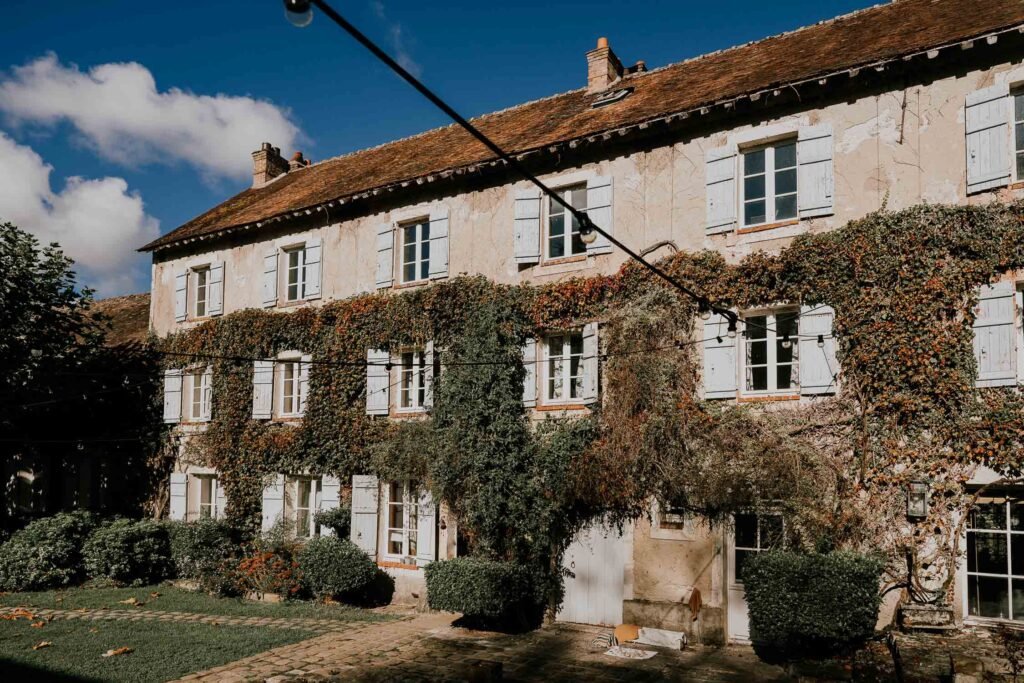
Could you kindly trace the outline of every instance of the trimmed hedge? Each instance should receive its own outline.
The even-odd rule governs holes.
[[[85,539],[95,526],[95,517],[85,510],[66,513],[61,513],[34,521],[12,535],[0,548],[0,590],[10,592],[58,588],[76,584],[85,576],[81,547]]]
[[[134,585],[145,585],[161,581],[172,576],[174,567],[171,555],[170,540],[167,525],[158,521],[119,519],[96,528],[86,542],[82,551],[87,572],[91,578],[109,580],[119,584]]]
[[[231,527],[226,522],[210,519],[204,519],[194,522],[169,522],[167,526],[170,537],[170,549],[178,578],[202,580],[221,571],[225,560],[231,557],[237,551],[237,545],[234,541]]]
[[[469,557],[463,557],[429,563],[425,569],[429,608],[461,613],[472,620],[478,620],[488,624],[502,624],[529,626],[539,619],[543,610],[539,603],[527,568],[513,563]]]
[[[303,587],[316,598],[342,597],[364,591],[374,582],[378,571],[376,564],[365,552],[348,540],[340,540],[332,535],[310,539],[299,552],[297,558]]]
[[[351,514],[351,507],[348,505],[342,505],[337,507],[321,511],[315,514],[315,522],[323,528],[331,529],[335,536],[341,539],[346,539],[350,536]]]
[[[784,551],[771,551],[754,555],[745,564],[743,579],[749,613],[751,638],[756,652],[762,659],[774,660],[805,656],[821,656],[848,651],[873,635],[881,600],[879,585],[884,562],[881,558],[847,551],[839,551],[822,554],[806,554]]]

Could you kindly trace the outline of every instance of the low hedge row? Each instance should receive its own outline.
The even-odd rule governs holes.
[[[489,627],[518,629],[534,627],[542,616],[544,606],[536,601],[537,591],[533,590],[531,575],[526,567],[508,562],[470,557],[463,557],[429,563],[425,569],[428,603],[432,609],[461,613],[472,622]]]

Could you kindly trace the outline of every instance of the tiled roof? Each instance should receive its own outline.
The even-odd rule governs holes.
[[[110,325],[106,337],[106,345],[111,346],[119,346],[127,344],[145,342],[148,336],[150,304],[150,293],[140,293],[97,300],[93,302],[91,310],[96,313],[100,313],[107,317]]]
[[[1024,24],[1024,0],[897,0],[784,34],[624,78],[622,83],[636,90],[621,102],[597,109],[590,107],[594,96],[580,89],[480,117],[473,122],[508,152],[522,153],[699,108],[783,85],[817,79],[824,75],[877,63],[1009,29]],[[289,173],[258,189],[248,189],[142,248],[147,251],[257,222],[380,188],[493,160],[493,155],[460,128],[450,126],[332,159]]]

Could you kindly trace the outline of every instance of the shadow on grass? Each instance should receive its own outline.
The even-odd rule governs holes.
[[[101,683],[101,679],[83,677],[49,671],[26,665],[22,663],[16,663],[8,659],[0,658],[0,673],[4,681],[32,681],[32,683]]]

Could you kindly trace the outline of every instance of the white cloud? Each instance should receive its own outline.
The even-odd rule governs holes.
[[[128,183],[122,178],[108,177],[99,179],[69,178],[61,192],[51,190],[50,175],[54,169],[29,147],[20,145],[0,131],[0,222],[11,222],[37,236],[43,243],[58,242],[66,254],[75,260],[80,283],[95,288],[100,296],[137,291],[140,283],[145,282],[146,260],[134,249],[159,235],[159,222],[147,214],[140,195],[128,191]]]
[[[393,58],[408,71],[418,78],[422,76],[422,67],[413,58],[407,46],[404,30],[401,24],[390,20],[387,14],[386,8],[382,0],[372,0],[371,5],[377,18],[386,26]]]
[[[134,168],[149,163],[187,162],[208,178],[224,177],[243,178],[252,174],[251,153],[265,140],[285,150],[293,149],[301,131],[289,118],[290,112],[270,102],[242,96],[200,95],[174,88],[158,92],[153,74],[144,66],[135,62],[101,64],[84,73],[74,64],[64,65],[52,53],[12,70],[0,84],[0,107],[13,121],[49,125],[69,121],[82,139],[102,157]]]

